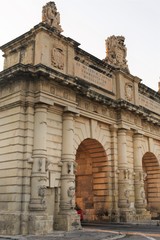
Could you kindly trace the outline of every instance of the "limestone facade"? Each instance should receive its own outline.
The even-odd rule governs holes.
[[[84,213],[84,220],[88,221],[125,222],[143,222],[160,217],[160,94],[142,84],[139,78],[130,74],[126,62],[126,54],[121,55],[122,65],[115,62],[109,63],[108,58],[101,60],[81,49],[76,41],[61,34],[58,14],[58,22],[54,23],[53,19],[48,20],[43,16],[44,21],[34,27],[28,32],[6,44],[0,47],[4,53],[4,69],[0,74],[0,203],[0,234],[43,234],[52,232],[56,229],[68,231],[81,228],[80,220],[75,208],[75,203],[81,207]],[[57,17],[55,6],[51,1],[48,6],[54,7],[54,13]],[[126,51],[122,46],[121,53]]]

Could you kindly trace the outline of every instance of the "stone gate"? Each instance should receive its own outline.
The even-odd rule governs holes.
[[[84,211],[84,221],[129,222],[144,222],[160,218],[160,94],[144,85],[139,78],[131,74],[127,65],[125,41],[124,36],[111,36],[106,41],[106,58],[101,60],[81,49],[78,42],[62,34],[62,29],[60,25],[60,17],[54,2],[50,2],[43,7],[42,22],[35,26],[30,31],[2,46],[1,49],[4,53],[4,69],[0,74],[0,204],[0,234],[42,234],[49,233],[56,229],[68,231],[81,228],[80,220],[75,208],[75,203]]]

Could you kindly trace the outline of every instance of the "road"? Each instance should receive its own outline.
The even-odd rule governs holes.
[[[123,234],[127,235],[123,238],[120,239],[129,240],[147,240],[145,239],[154,240],[160,240],[160,226],[154,225],[146,225],[138,224],[140,225],[130,224],[107,224],[109,223],[101,224],[91,224],[83,223],[83,228],[88,229],[86,230],[91,230],[95,229],[99,231],[114,232],[118,232],[120,236],[122,234]]]

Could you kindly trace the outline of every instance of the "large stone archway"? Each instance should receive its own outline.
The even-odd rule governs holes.
[[[148,153],[145,153],[142,160],[144,175],[144,185],[147,203],[147,207],[150,212],[153,219],[156,218],[160,218],[160,208],[159,204],[160,200],[160,167],[158,161],[156,157],[153,153],[149,152],[146,152]]]
[[[4,56],[4,70],[0,74],[0,139],[1,143],[0,150],[0,234],[12,235],[41,234],[51,233],[55,230],[69,231],[81,229],[80,220],[75,209],[75,199],[84,212],[84,220],[93,221],[98,220],[132,223],[145,223],[151,220],[151,214],[153,219],[160,218],[160,116],[160,88],[158,93],[141,83],[142,79],[129,73],[126,61],[126,48],[123,36],[110,36],[106,42],[107,54],[106,58],[102,60],[83,50],[78,42],[71,38],[61,35],[61,27],[58,23],[53,25],[46,19],[45,10],[49,7],[59,17],[55,4],[48,2],[43,9],[43,22],[35,26],[29,31],[0,47]],[[122,54],[124,59],[121,63],[111,61],[109,53]],[[113,49],[108,48],[114,45]]]
[[[108,165],[107,156],[103,147],[96,139],[86,139],[79,145],[76,156],[76,161],[78,165],[77,169],[76,178],[76,202],[79,207],[83,210],[84,214],[84,220],[92,221],[108,217],[109,203],[108,198],[109,200],[109,174],[110,168]]]

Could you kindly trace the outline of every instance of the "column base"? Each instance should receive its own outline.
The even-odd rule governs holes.
[[[135,210],[131,210],[131,211],[127,209],[126,210],[124,209],[122,210],[120,210],[120,222],[129,222],[127,223],[132,222],[134,222],[136,218],[136,215]]]
[[[50,233],[54,232],[53,231],[53,216],[49,216],[45,214],[41,215],[37,215],[37,213],[31,213],[29,216],[29,234],[36,235],[42,235]]]
[[[116,222],[116,223],[120,222],[120,219],[119,210],[113,210],[111,211],[110,222]]]
[[[146,223],[151,221],[151,216],[150,212],[149,212],[146,210],[139,212],[138,213],[134,210],[131,211],[127,210],[120,210],[120,222],[135,223]]]
[[[136,217],[137,222],[139,222],[146,223],[151,221],[151,213],[145,209],[141,209],[140,211],[140,208],[137,212]]]
[[[54,228],[55,230],[68,231],[81,230],[82,228],[80,221],[80,218],[78,214],[74,211],[75,212],[66,213],[62,213],[58,214],[55,221]]]
[[[0,235],[20,235],[21,233],[21,224],[20,213],[16,212],[14,213],[4,212],[0,212]]]

